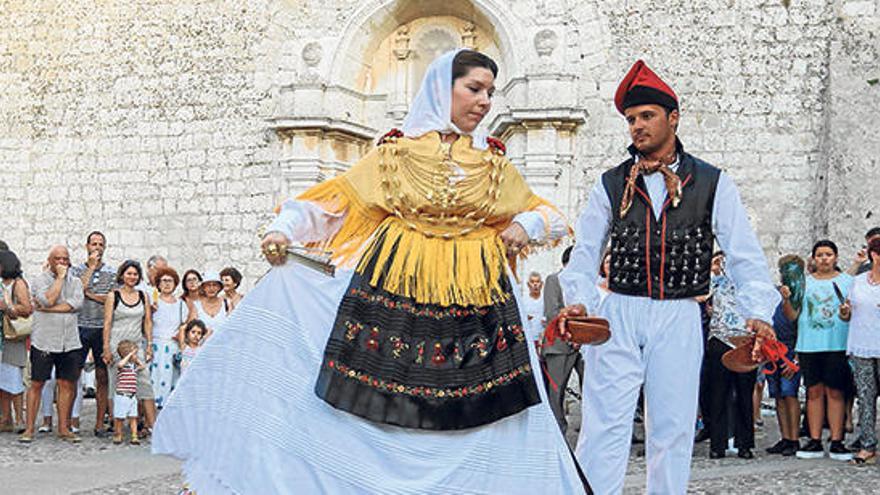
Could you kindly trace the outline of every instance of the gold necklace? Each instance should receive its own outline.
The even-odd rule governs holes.
[[[401,167],[401,151],[396,138],[389,138],[379,148],[380,157],[379,167],[382,174],[381,185],[388,205],[394,215],[402,221],[408,229],[418,231],[430,238],[437,237],[447,239],[466,235],[483,226],[494,211],[496,203],[500,196],[500,186],[502,179],[501,169],[503,162],[497,152],[490,150],[484,151],[483,160],[490,168],[488,174],[489,183],[485,200],[464,215],[448,214],[460,208],[460,199],[463,194],[464,186],[471,188],[480,183],[478,176],[464,184],[459,181],[451,181],[452,173],[460,166],[452,160],[451,147],[448,143],[441,143],[441,151],[444,155],[443,165],[447,171],[415,170],[421,167]],[[405,169],[408,178],[416,178],[409,181],[417,193],[432,203],[440,206],[440,214],[421,212],[403,192],[399,175]],[[409,218],[417,218],[430,224],[450,224],[466,222],[470,224],[456,232],[435,231],[416,224]],[[477,176],[483,174],[471,174]]]

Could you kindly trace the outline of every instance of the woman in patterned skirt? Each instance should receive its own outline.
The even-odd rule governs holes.
[[[524,335],[520,308],[507,267],[537,244],[556,241],[567,233],[567,223],[553,206],[533,194],[514,166],[504,156],[504,146],[476,129],[490,108],[498,66],[479,52],[460,50],[444,54],[431,64],[401,131],[392,131],[350,170],[283,204],[263,240],[263,250],[275,268],[260,282],[195,359],[164,410],[154,438],[154,451],[186,459],[184,470],[194,490],[206,493],[582,493],[585,486],[537,381],[537,358]],[[339,269],[332,279],[297,265],[283,265],[291,241],[330,252]]]

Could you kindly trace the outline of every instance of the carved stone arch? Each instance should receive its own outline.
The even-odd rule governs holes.
[[[343,86],[354,87],[358,72],[371,53],[400,26],[407,24],[419,18],[433,16],[452,16],[470,21],[495,37],[501,53],[500,63],[508,77],[519,73],[519,66],[525,55],[518,52],[525,45],[518,35],[524,32],[519,23],[509,12],[509,8],[503,6],[496,0],[448,0],[441,2],[414,2],[410,0],[371,0],[366,2],[351,16],[333,53],[326,80]]]

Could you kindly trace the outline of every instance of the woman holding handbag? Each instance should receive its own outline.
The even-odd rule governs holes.
[[[174,355],[181,351],[176,340],[180,328],[195,317],[192,305],[186,301],[174,296],[174,292],[179,282],[179,277],[176,271],[167,267],[159,270],[156,275],[159,297],[151,304],[153,324],[153,361],[148,365],[157,409],[161,410],[165,402],[174,389],[179,374],[174,364]]]
[[[30,326],[30,316],[33,310],[30,300],[28,283],[23,279],[20,262],[12,251],[0,251],[0,276],[2,280],[0,287],[0,311],[3,323],[2,356],[0,363],[0,414],[2,418],[0,425],[0,432],[11,432],[20,428],[15,428],[12,419],[12,404],[15,404],[16,419],[19,424],[23,424],[22,396],[24,391],[23,378],[23,370],[26,365],[27,357],[26,341]]]

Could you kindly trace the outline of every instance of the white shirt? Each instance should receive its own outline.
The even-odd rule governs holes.
[[[722,172],[718,179],[712,214],[713,229],[717,242],[726,255],[727,271],[737,288],[738,300],[746,318],[755,318],[770,323],[780,297],[771,280],[764,253],[751,226],[735,185],[728,175]],[[559,276],[566,304],[584,304],[590,314],[596,314],[601,299],[596,284],[599,265],[607,240],[614,213],[608,195],[600,178],[595,184],[589,196],[586,207],[580,216],[575,227],[576,241],[569,263]],[[659,218],[667,192],[663,174],[656,173],[643,176],[653,207],[655,218]],[[676,169],[678,164],[674,164],[669,168]]]
[[[852,315],[849,325],[849,330],[847,344],[847,354],[863,358],[880,358],[880,285],[875,286],[868,283],[868,273],[864,273],[855,277],[849,296],[852,307]]]
[[[539,295],[538,299],[533,299],[528,293],[520,300],[523,312],[526,316],[526,320],[523,322],[526,333],[526,337],[531,341],[536,340],[544,329],[544,302],[543,297]]]

